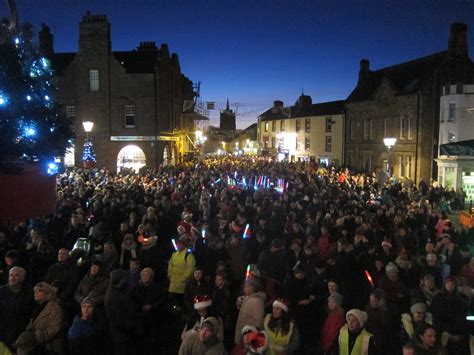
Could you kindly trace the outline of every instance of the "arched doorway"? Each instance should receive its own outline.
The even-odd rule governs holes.
[[[121,172],[124,169],[132,169],[136,172],[138,172],[140,168],[146,165],[146,159],[145,155],[143,151],[140,147],[133,145],[129,145],[122,148],[118,154],[117,159],[117,172]]]

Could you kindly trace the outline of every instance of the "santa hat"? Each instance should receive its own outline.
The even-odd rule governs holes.
[[[382,242],[381,245],[382,247],[387,246],[390,248],[392,248],[392,245],[390,241],[386,241],[386,240]]]
[[[191,230],[191,226],[189,223],[182,221],[178,224],[177,230],[180,236],[181,235],[186,234],[190,234]]]
[[[360,326],[360,327],[364,327],[366,323],[368,318],[368,314],[365,312],[358,309],[352,309],[348,311],[346,315],[346,321],[348,321],[349,314],[350,315],[352,315],[358,319]]]
[[[288,310],[289,301],[285,299],[280,298],[276,298],[272,305],[273,307],[277,307],[281,309],[287,313],[288,313],[289,308]]]
[[[199,310],[200,310],[204,309],[212,305],[212,301],[208,295],[197,295],[194,299],[194,309]]]
[[[259,354],[263,354],[268,347],[268,339],[265,331],[259,329],[254,326],[247,325],[242,328],[242,333],[244,337],[244,342],[248,348],[252,353]]]

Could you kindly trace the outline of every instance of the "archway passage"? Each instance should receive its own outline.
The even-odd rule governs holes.
[[[138,173],[139,169],[146,165],[146,157],[143,151],[140,147],[133,145],[129,145],[122,148],[118,154],[117,159],[117,172],[120,172],[125,169],[131,169]]]

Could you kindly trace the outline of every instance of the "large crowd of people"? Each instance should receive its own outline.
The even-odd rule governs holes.
[[[317,355],[432,354],[465,355],[474,353],[474,323],[467,317],[473,313],[474,277],[474,230],[455,226],[449,218],[450,209],[464,206],[463,195],[423,181],[417,185],[409,180],[386,179],[384,174],[358,174],[346,169],[322,167],[313,162],[281,163],[258,157],[221,157],[138,173],[116,174],[103,169],[67,171],[57,176],[57,201],[53,215],[36,217],[0,228],[0,354],[220,354]]]

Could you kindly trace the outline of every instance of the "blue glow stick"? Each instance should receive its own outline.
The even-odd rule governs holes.
[[[175,239],[172,239],[172,243],[174,247],[175,251],[178,251],[178,249]]]
[[[246,225],[243,235],[243,239],[247,239],[247,233],[249,229],[249,224],[246,224]]]

